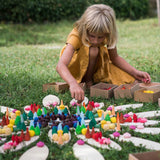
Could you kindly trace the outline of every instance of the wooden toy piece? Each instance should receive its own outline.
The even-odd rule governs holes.
[[[125,122],[132,122],[132,118],[131,117],[127,117],[129,118],[125,119]]]
[[[23,130],[21,130],[21,132],[20,136],[22,139],[22,141],[25,140],[25,136]]]
[[[87,127],[87,131],[85,137],[87,138],[91,138],[90,130],[89,129],[89,124]]]
[[[112,108],[112,116],[115,116],[115,109],[113,105]]]
[[[31,110],[33,114],[36,112],[36,107],[35,109],[36,105],[34,103],[32,109],[33,110]]]
[[[25,136],[25,141],[29,141],[31,139],[28,128],[27,128]]]
[[[6,119],[4,115],[2,118],[1,126],[7,125],[6,124]]]
[[[41,109],[40,105],[37,105],[36,109],[36,113],[39,108]]]
[[[134,122],[137,122],[137,115],[135,114],[133,114],[133,118]]]
[[[121,112],[120,116],[120,120],[119,118],[120,122],[120,123],[124,123],[125,121],[123,117],[123,114]]]
[[[93,110],[93,106],[90,104],[88,104],[87,109],[87,110],[92,111]]]
[[[33,104],[31,104],[30,109],[31,107],[31,111],[33,111]]]
[[[63,105],[63,100],[61,100],[61,105]]]
[[[10,124],[9,123],[9,119],[7,114],[6,116],[6,125]]]
[[[96,134],[95,132],[92,136],[93,139],[98,142],[99,135],[98,132]]]
[[[124,85],[121,89],[121,90],[125,90],[126,88]]]
[[[11,138],[14,143],[15,140],[15,135],[11,135],[13,136]]]
[[[149,90],[145,90],[142,92],[147,93],[154,93],[154,91]]]
[[[61,105],[60,103],[59,109],[64,110],[65,108],[64,103],[63,105],[63,100],[61,100]]]
[[[83,101],[83,105],[86,110],[86,108],[85,101],[84,103]]]
[[[120,131],[121,130],[120,126],[119,113],[118,111],[117,114],[117,131]]]
[[[92,129],[91,136],[93,136],[94,132],[95,134],[94,128],[93,126]]]
[[[63,143],[62,137],[62,133],[61,132],[58,138],[58,144],[62,145]]]
[[[8,116],[9,118],[9,113],[8,108],[7,106],[6,113],[6,118]]]

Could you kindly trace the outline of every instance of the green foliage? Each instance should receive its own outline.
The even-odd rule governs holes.
[[[88,0],[89,4],[99,4],[101,3],[106,4],[110,6],[114,9],[117,18],[124,19],[128,18],[133,20],[138,19],[144,17],[146,17],[148,15],[149,5],[148,0]]]
[[[29,0],[1,0],[0,5],[0,21],[19,23],[34,22],[42,23],[43,22],[56,22],[63,19],[71,20],[72,19],[76,19],[80,17],[84,11],[89,5],[101,3],[109,5],[114,8],[115,12],[116,12],[117,18],[123,18],[138,19],[142,17],[146,17],[147,16],[149,7],[148,0],[132,0],[134,1],[128,0],[87,0],[89,1],[81,0]]]
[[[0,21],[10,21],[16,23],[35,22],[41,22],[50,21],[54,22],[58,21],[62,19],[73,19],[80,17],[80,16],[83,12],[87,4],[87,2],[83,0],[35,0],[24,0],[26,1],[20,0],[1,0],[0,5]]]

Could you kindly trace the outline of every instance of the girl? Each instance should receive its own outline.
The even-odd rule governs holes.
[[[133,83],[136,79],[141,81],[145,81],[146,83],[150,83],[151,79],[148,73],[137,70],[129,64],[121,57],[117,53],[116,45],[117,41],[117,30],[115,20],[115,16],[114,12],[112,8],[106,5],[100,4],[96,4],[98,5],[93,5],[87,8],[83,15],[81,17],[75,24],[73,29],[69,35],[66,44],[62,50],[60,59],[57,65],[56,69],[59,74],[69,85],[72,98],[74,98],[80,102],[84,100],[84,92],[79,85],[80,82],[85,82],[89,88],[93,83],[102,82],[106,82],[114,84],[119,85],[127,83]]]

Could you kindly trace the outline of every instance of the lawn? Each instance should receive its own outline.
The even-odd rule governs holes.
[[[62,80],[55,70],[59,57],[60,50],[65,43],[67,36],[71,30],[74,22],[62,21],[55,24],[33,24],[29,25],[15,24],[0,24],[0,98],[0,105],[15,108],[23,111],[24,106],[35,103],[42,105],[42,98],[49,94],[54,94],[64,101],[64,104],[68,105],[71,99],[69,91],[63,94],[58,94],[53,91],[49,91],[46,93],[42,93],[42,85],[49,82],[62,81]],[[125,20],[127,21],[117,21],[119,36],[117,47],[118,47],[118,53],[132,65],[138,69],[150,73],[153,82],[160,82],[160,27],[158,27],[158,20],[154,18],[150,19],[147,19],[135,21]],[[44,128],[40,139],[46,143],[50,150],[48,159],[64,159],[76,159],[73,155],[72,147],[77,139],[72,133],[72,139],[70,144],[59,149],[56,144],[51,144],[46,134],[48,130]],[[122,146],[122,151],[98,149],[106,159],[116,160],[117,158],[124,160],[128,159],[128,154],[147,151],[144,147],[136,147],[131,143],[125,143],[116,141]],[[122,99],[116,100],[113,98],[108,100],[100,98],[91,99],[86,92],[86,96],[91,100],[105,103],[105,108],[112,104],[117,105],[135,103],[133,99]],[[131,110],[130,108],[128,111],[138,112],[152,110],[158,110],[158,106],[157,103],[144,103],[144,106],[140,109]],[[9,153],[8,156],[0,154],[0,159],[12,159],[16,160],[26,150],[32,146],[26,148],[15,153]],[[147,135],[147,134],[140,135],[134,132],[132,133],[134,136],[143,137],[155,141],[160,141],[160,135],[156,136]],[[128,129],[124,128],[124,133]],[[110,133],[104,133],[106,136]],[[74,109],[70,112],[74,113]]]

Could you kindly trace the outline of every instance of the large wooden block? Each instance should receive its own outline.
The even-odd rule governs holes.
[[[146,152],[131,154],[129,154],[129,159],[127,160],[160,160],[160,151],[155,151],[151,152]]]
[[[95,85],[91,86],[90,91],[90,96],[93,97],[100,97],[108,99],[112,97],[113,97],[114,94],[113,91],[116,87],[118,87],[117,85],[111,84],[101,82]]]

